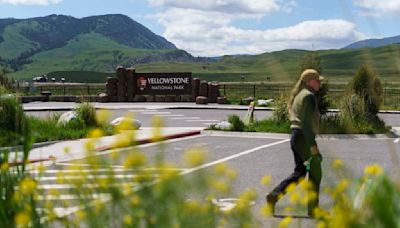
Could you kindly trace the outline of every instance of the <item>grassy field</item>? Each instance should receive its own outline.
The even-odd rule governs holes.
[[[153,50],[135,49],[115,42],[105,37],[95,33],[90,33],[75,38],[63,47],[39,53],[32,57],[33,62],[23,66],[22,70],[9,75],[17,79],[30,79],[41,74],[62,75],[68,80],[74,82],[87,82],[102,83],[109,74],[113,75],[115,67],[119,65],[128,66],[145,56],[152,56],[173,54],[172,50]],[[192,72],[194,76],[208,81],[237,82],[294,81],[299,73],[300,63],[305,56],[314,52],[301,50],[286,50],[251,56],[225,56],[216,60],[204,61],[193,61],[193,59],[185,61],[157,62],[142,64],[135,64],[134,66],[138,72]],[[383,81],[392,82],[400,82],[400,45],[390,45],[385,47],[373,48],[329,50],[314,51],[320,56],[323,73],[333,83],[347,81],[361,65],[366,64],[376,71]]]

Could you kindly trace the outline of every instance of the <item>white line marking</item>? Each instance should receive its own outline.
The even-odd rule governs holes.
[[[168,119],[175,120],[189,120],[200,119],[200,117],[173,117],[175,118],[170,118]]]
[[[250,154],[259,150],[263,149],[277,145],[290,141],[290,139],[286,139],[277,142],[265,145],[250,149],[246,151],[226,157],[222,159],[216,160],[216,161],[205,164],[191,169],[189,169],[181,173],[181,175],[185,175],[202,169],[221,163],[240,157],[246,155]]]
[[[155,112],[159,110],[156,109],[140,109],[136,110],[129,110],[129,112]]]
[[[107,178],[123,179],[134,178],[139,176],[141,175],[86,175],[88,176],[80,175],[76,175],[74,176],[70,176],[54,177],[56,176],[48,177],[40,177],[39,180],[42,181],[50,181],[63,180],[61,181],[68,180],[77,180],[82,179],[86,180],[95,179],[109,179]],[[154,174],[152,176],[156,177],[159,175]]]
[[[110,166],[110,169],[100,169],[80,170],[46,170],[42,172],[40,172],[36,170],[29,171],[29,173],[34,174],[47,173],[45,174],[69,173],[76,174],[85,173],[89,173],[110,172],[128,172],[149,171],[158,171],[175,170],[180,171],[185,170],[187,169],[179,168],[153,168],[133,169],[125,169],[124,166]],[[77,164],[61,163],[57,163],[58,165],[73,166],[88,166],[88,164]]]
[[[81,198],[87,199],[91,199],[110,200],[111,198],[111,194],[101,193],[103,194],[96,194],[88,195],[85,197],[78,197],[77,195],[71,194],[52,195],[40,196],[38,196],[38,200],[70,200],[83,199]]]
[[[199,120],[195,119],[197,120],[186,120],[186,122],[217,122],[220,120]]]
[[[186,115],[181,114],[171,114],[169,115],[158,115],[161,117],[182,117]]]
[[[43,184],[38,186],[38,189],[43,190],[57,189],[58,190],[72,189],[77,187],[76,185],[68,184]],[[123,182],[125,183],[111,184],[108,186],[116,186],[114,187],[123,186],[127,186],[125,185],[132,186],[136,186],[139,184],[137,183],[130,182],[132,183]],[[93,189],[94,188],[98,188],[103,187],[98,184],[84,184],[79,188],[89,188]]]
[[[171,112],[141,112],[141,114],[146,115],[162,115],[171,114]]]
[[[398,138],[394,140],[394,143],[399,143],[400,142],[400,138]]]

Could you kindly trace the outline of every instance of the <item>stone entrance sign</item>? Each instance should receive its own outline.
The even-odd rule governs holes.
[[[192,73],[135,73],[136,83],[137,86],[136,91],[137,94],[148,95],[190,95],[192,92]]]

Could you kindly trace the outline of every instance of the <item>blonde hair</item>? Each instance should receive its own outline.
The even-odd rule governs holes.
[[[300,92],[302,89],[306,88],[306,82],[303,81],[301,77],[299,79],[292,90],[290,98],[288,105],[288,110],[289,114],[291,113],[291,109],[295,98]]]

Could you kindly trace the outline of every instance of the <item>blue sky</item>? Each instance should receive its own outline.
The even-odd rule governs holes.
[[[400,19],[400,0],[294,0],[114,0],[110,1],[80,0],[0,0],[0,18],[26,18],[44,16],[51,14],[61,14],[73,16],[79,18],[96,15],[117,13],[126,15],[144,25],[157,34],[165,37],[179,48],[183,49],[196,56],[218,56],[228,54],[255,54],[293,48],[310,50],[340,48],[356,41],[369,38],[379,38],[400,35],[399,26],[394,24]]]

